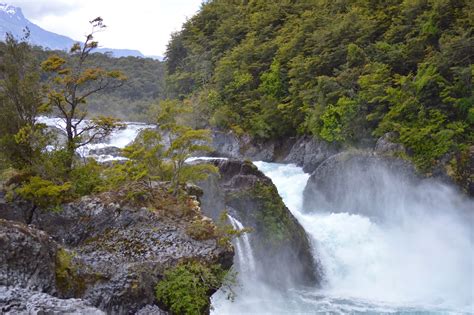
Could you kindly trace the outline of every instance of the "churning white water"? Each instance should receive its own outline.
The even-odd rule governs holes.
[[[132,142],[137,136],[141,130],[148,128],[152,128],[153,126],[141,123],[129,122],[125,123],[125,128],[114,131],[109,137],[101,142],[91,143],[79,149],[78,152],[82,157],[91,157],[101,162],[125,159],[121,157],[116,157],[109,155],[98,155],[90,154],[91,150],[109,147],[123,148]],[[65,126],[64,120],[60,118],[53,118],[42,116],[38,118],[38,122],[46,124],[48,126],[57,128],[63,130]],[[81,126],[85,126],[89,121],[84,121]]]
[[[272,179],[285,203],[305,229],[312,242],[317,260],[322,265],[324,281],[321,289],[301,288],[282,292],[255,281],[244,283],[234,303],[222,301],[218,295],[214,298],[215,314],[313,314],[317,313],[342,314],[378,314],[382,313],[399,314],[465,314],[474,312],[474,251],[472,229],[472,201],[466,200],[449,187],[436,183],[415,185],[394,191],[405,194],[398,196],[398,203],[381,203],[379,211],[398,213],[397,217],[390,217],[379,220],[356,213],[344,212],[334,213],[323,208],[303,209],[303,191],[309,176],[298,166],[256,162],[257,167]],[[383,174],[385,181],[394,181],[389,187],[407,186],[409,182],[397,183],[397,177],[387,172]],[[245,270],[240,270],[242,281],[249,281]],[[363,196],[369,202],[378,200],[370,196]],[[388,188],[381,193],[393,194],[392,189]],[[345,197],[350,198],[351,191],[347,191]],[[471,210],[471,215],[462,213]],[[397,196],[389,196],[392,201]]]
[[[321,288],[296,288],[285,292],[259,282],[255,274],[257,269],[251,246],[250,237],[246,234],[235,240],[237,268],[240,287],[236,288],[237,297],[233,303],[227,300],[220,290],[213,296],[213,314],[225,315],[244,314],[383,314],[474,314],[474,206],[472,200],[466,200],[449,187],[435,182],[414,184],[383,169],[374,169],[375,174],[367,174],[381,178],[381,185],[375,189],[365,187],[340,191],[343,206],[347,207],[347,211],[331,212],[331,205],[326,202],[317,203],[310,209],[303,209],[303,192],[309,177],[298,166],[259,162],[255,162],[258,168],[272,179],[287,206],[306,231],[312,243],[315,256],[322,267],[324,280]],[[135,139],[139,131],[150,126],[137,123],[127,123],[127,128],[115,132],[105,142],[88,145],[79,153],[83,156],[90,156],[102,161],[117,159],[111,156],[92,156],[90,150],[112,146],[122,148]],[[60,127],[64,124],[61,119],[40,117],[39,121],[50,126]],[[355,185],[364,182],[364,174],[349,174],[348,182],[356,177]],[[229,217],[234,228],[243,229],[242,224],[235,218]],[[353,211],[350,202],[366,208],[366,212]],[[378,218],[368,214],[375,213],[384,214]]]

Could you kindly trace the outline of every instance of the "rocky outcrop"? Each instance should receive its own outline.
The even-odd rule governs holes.
[[[45,314],[78,314],[101,315],[106,313],[92,306],[86,301],[78,299],[59,299],[48,294],[29,290],[18,287],[8,287],[0,286],[0,313],[5,315],[9,314],[13,315],[20,314],[40,315]]]
[[[329,158],[320,165],[311,175],[304,190],[304,210],[309,211],[316,209],[334,212],[346,212],[361,213],[370,217],[378,217],[382,212],[379,207],[387,203],[396,204],[402,191],[408,187],[407,185],[420,179],[412,165],[408,162],[399,158],[378,156],[371,151],[353,151],[340,153]]]
[[[31,290],[52,293],[56,291],[55,284],[55,262],[57,249],[57,245],[45,232],[30,228],[23,224],[11,221],[0,219],[0,263],[2,267],[0,270],[0,285],[5,286],[20,287]]]
[[[213,150],[206,155],[217,157],[223,157],[237,159],[248,159],[254,161],[264,161],[268,162],[275,161],[280,161],[284,159],[293,145],[295,140],[294,138],[275,140],[265,140],[253,138],[248,135],[238,136],[231,131],[227,132],[212,130],[211,135],[211,141],[210,146]]]
[[[239,159],[248,159],[254,161],[259,161],[289,163],[293,163],[304,168],[304,172],[311,172],[327,158],[339,152],[339,146],[321,140],[317,140],[313,137],[307,136],[275,140],[259,140],[246,135],[239,137],[232,132],[228,132],[212,131],[212,139],[211,146],[214,150],[208,155],[212,156]]]
[[[37,293],[46,293],[55,298],[78,298],[103,311],[115,314],[128,314],[136,312],[147,306],[141,313],[148,314],[151,309],[157,310],[155,294],[155,286],[163,277],[164,272],[181,262],[196,261],[206,264],[219,264],[228,269],[232,264],[233,252],[232,247],[222,245],[213,238],[197,240],[190,236],[188,230],[190,222],[200,216],[200,210],[195,196],[190,196],[180,204],[173,204],[173,199],[162,201],[167,206],[151,208],[121,205],[115,201],[115,195],[105,194],[96,197],[85,197],[78,201],[63,206],[60,212],[43,211],[39,209],[34,213],[31,226],[4,220],[0,222],[0,240],[2,264],[0,268],[0,286],[18,287],[27,289]],[[45,296],[14,294],[19,300],[23,295],[23,305],[28,305],[30,297],[35,301]],[[23,218],[22,214],[15,215],[11,213],[25,211],[27,207],[13,207],[9,210],[12,217]]]
[[[122,149],[112,146],[109,146],[101,148],[93,149],[92,148],[89,152],[89,155],[98,156],[106,156],[117,157],[122,156]]]
[[[314,171],[321,163],[331,156],[338,153],[339,149],[336,145],[320,140],[317,140],[313,137],[308,136],[304,136],[296,140],[289,152],[283,160],[282,163],[293,163],[299,166],[303,167],[303,169],[306,173],[310,173]]]
[[[237,218],[247,227],[251,228],[250,238],[258,264],[256,274],[260,276],[263,280],[283,287],[287,284],[303,284],[314,285],[318,283],[319,277],[316,263],[313,258],[310,243],[303,229],[284,204],[271,180],[262,173],[250,162],[234,160],[216,160],[212,162],[219,168],[220,176],[212,176],[200,184],[203,189],[204,193],[201,199],[203,212],[214,218],[218,218],[222,210],[226,209],[231,215]]]

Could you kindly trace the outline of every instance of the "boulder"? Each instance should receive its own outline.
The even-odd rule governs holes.
[[[303,228],[286,207],[271,180],[262,173],[250,161],[226,160],[215,160],[211,162],[219,168],[219,175],[210,176],[207,180],[199,183],[204,192],[201,198],[203,212],[216,220],[223,210],[227,210],[231,215],[239,220],[244,226],[252,229],[249,235],[250,240],[257,263],[256,274],[265,281],[283,287],[296,284],[311,285],[316,285],[320,278],[316,263],[313,258],[310,242]]]
[[[241,145],[239,138],[232,132],[212,131],[211,136],[212,140],[211,145],[213,152],[210,154],[213,156],[218,156],[230,158],[242,158],[242,155],[240,151]]]
[[[0,219],[0,286],[22,287],[26,289],[52,293],[56,292],[55,281],[55,267],[56,253],[58,248],[56,244],[45,232],[31,228],[21,223]]]
[[[395,204],[399,202],[399,197],[409,185],[421,179],[412,164],[399,158],[379,156],[370,151],[356,151],[352,152],[346,151],[333,156],[324,161],[311,175],[304,190],[304,199],[303,206],[306,211],[319,211],[342,212],[360,213],[370,217],[378,217],[382,214],[387,214],[379,209],[387,204]]]
[[[339,148],[335,145],[322,140],[318,140],[313,137],[308,136],[304,136],[296,140],[296,141],[285,158],[281,161],[284,163],[293,163],[299,166],[301,166],[306,173],[311,173],[324,161],[331,156],[336,154],[339,152]]]
[[[10,314],[29,314],[33,315],[52,314],[78,314],[101,315],[106,313],[92,306],[86,301],[78,299],[60,299],[45,293],[37,292],[17,287],[10,287],[0,286],[0,313],[5,315]]]

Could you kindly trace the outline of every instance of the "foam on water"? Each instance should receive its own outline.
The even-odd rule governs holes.
[[[320,209],[302,210],[303,191],[309,176],[298,166],[256,162],[257,167],[272,179],[285,203],[305,229],[313,244],[315,253],[324,273],[324,281],[322,289],[300,288],[284,292],[258,282],[243,270],[239,277],[243,282],[234,303],[226,301],[217,294],[213,299],[216,314],[309,314],[320,313],[343,314],[351,313],[366,314],[463,314],[473,312],[473,266],[474,262],[473,251],[472,222],[460,213],[458,207],[472,210],[472,201],[465,200],[451,189],[440,184],[416,186],[401,190],[406,196],[400,196],[400,204],[382,204],[380,211],[393,211],[400,215],[395,220],[375,221],[361,214],[349,213],[333,213]],[[385,181],[396,181],[388,173],[383,175]],[[407,184],[395,182],[387,187]],[[429,211],[435,206],[444,211]],[[409,212],[401,216],[400,208]],[[364,196],[369,202],[371,196]],[[388,190],[382,193],[393,193]],[[410,213],[410,208],[416,208]]]
[[[122,157],[116,157],[109,155],[94,155],[90,154],[91,150],[109,147],[125,148],[129,144],[136,138],[141,130],[148,128],[152,128],[154,126],[141,123],[131,122],[125,122],[126,127],[115,131],[106,139],[102,142],[98,143],[92,143],[80,148],[77,153],[84,157],[91,157],[101,162],[117,160],[126,160]],[[48,126],[55,127],[63,130],[65,126],[64,120],[60,118],[53,118],[43,116],[38,118],[38,122],[46,124]],[[80,126],[84,126],[88,121],[84,121]]]

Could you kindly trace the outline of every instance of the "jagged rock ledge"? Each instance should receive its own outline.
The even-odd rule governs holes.
[[[0,220],[0,313],[15,313],[23,311],[35,314],[72,312],[98,314],[102,312],[117,314],[167,314],[155,296],[155,285],[162,280],[164,272],[181,262],[196,261],[206,264],[219,264],[226,269],[231,267],[234,252],[232,246],[223,246],[214,239],[196,240],[188,234],[189,221],[202,217],[195,195],[189,197],[180,209],[163,208],[155,210],[118,204],[108,194],[92,197],[85,197],[78,201],[64,205],[60,212],[38,210],[34,212],[31,225],[23,224],[29,210],[28,204],[13,205],[0,200],[0,217],[5,214],[22,222]],[[178,211],[172,214],[168,211]]]
[[[219,174],[212,176],[200,183],[204,193],[201,199],[203,212],[213,218],[218,218],[223,210],[225,210],[242,222],[245,227],[251,228],[250,238],[257,264],[255,276],[280,288],[297,285],[309,285],[314,286],[319,284],[321,276],[317,263],[314,259],[310,242],[304,230],[285,205],[272,181],[261,172],[250,161],[232,160],[211,160],[213,164],[219,168]]]

